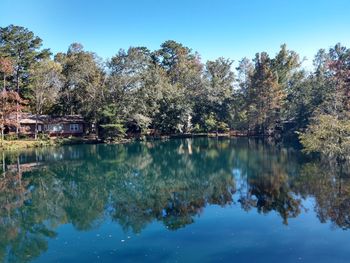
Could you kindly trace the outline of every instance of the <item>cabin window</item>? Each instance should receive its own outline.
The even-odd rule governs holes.
[[[79,124],[70,124],[70,131],[75,132],[79,131]]]
[[[59,124],[49,124],[48,126],[48,130],[52,132],[59,132],[63,130],[63,125]]]

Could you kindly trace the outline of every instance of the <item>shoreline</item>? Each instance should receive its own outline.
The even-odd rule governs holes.
[[[19,150],[28,149],[48,147],[53,147],[66,145],[89,144],[120,144],[129,143],[135,141],[141,141],[164,140],[170,139],[193,138],[203,137],[212,138],[240,138],[244,137],[249,138],[267,138],[272,136],[241,135],[226,133],[187,133],[185,134],[167,134],[153,136],[149,135],[141,136],[131,136],[117,140],[109,141],[104,141],[100,139],[94,139],[83,137],[57,138],[46,140],[23,139],[13,140],[4,140],[0,145],[0,151],[15,151]]]

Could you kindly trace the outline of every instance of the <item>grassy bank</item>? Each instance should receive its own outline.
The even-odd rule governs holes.
[[[52,140],[45,141],[37,140],[4,140],[0,145],[0,149],[5,150],[17,150],[31,148],[42,147],[55,145],[54,141]]]
[[[62,138],[52,138],[44,140],[24,139],[8,140],[4,140],[0,145],[0,150],[18,150],[31,148],[46,147],[58,146],[67,145],[84,144],[107,143],[127,143],[131,141],[138,140],[152,140],[178,138],[208,137],[241,137],[241,135],[235,135],[228,133],[188,133],[184,134],[174,134],[151,136],[146,136],[142,137],[136,136],[132,136],[128,138],[120,138],[116,140],[110,141],[105,142],[100,140],[95,139],[78,137]]]
[[[77,138],[73,137],[71,138],[57,138],[45,140],[24,139],[12,140],[4,140],[4,141],[0,143],[0,150],[18,150],[31,148],[46,147],[58,146],[65,145],[84,144],[93,143],[98,143],[101,141],[83,138]]]

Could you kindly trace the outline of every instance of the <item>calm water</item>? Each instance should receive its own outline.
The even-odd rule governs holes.
[[[350,262],[350,181],[343,169],[317,160],[307,160],[298,150],[250,140],[187,139],[117,145],[83,145],[0,155],[5,161],[0,182],[0,262],[257,262]]]

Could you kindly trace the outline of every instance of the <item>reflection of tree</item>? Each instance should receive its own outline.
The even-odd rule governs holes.
[[[47,244],[46,237],[52,237],[56,234],[46,226],[39,214],[34,213],[31,201],[31,192],[29,189],[29,181],[23,179],[23,171],[28,170],[27,166],[14,165],[9,167],[8,171],[3,173],[3,177],[0,181],[0,261],[23,262],[29,261],[38,256],[47,249]]]
[[[301,200],[294,195],[289,186],[289,174],[294,173],[289,163],[291,162],[295,163],[291,156],[289,156],[288,151],[282,150],[268,144],[257,141],[247,140],[245,147],[239,147],[237,154],[240,157],[235,165],[240,168],[245,178],[245,183],[241,185],[238,191],[240,194],[240,202],[243,209],[247,211],[253,207],[257,208],[258,212],[264,213],[268,213],[272,211],[279,213],[283,220],[284,224],[288,224],[288,218],[292,218],[297,217],[300,213]]]
[[[141,162],[132,158],[126,161],[118,167],[122,172],[114,171],[120,175],[115,177],[116,181],[112,182],[115,187],[112,193],[115,208],[113,216],[119,223],[127,229],[130,228],[137,232],[141,230],[147,223],[154,219],[160,220],[171,229],[180,227],[192,222],[192,217],[200,212],[207,202],[224,205],[232,201],[232,192],[234,188],[234,184],[233,179],[228,168],[228,157],[225,155],[219,163],[217,159],[212,159],[208,156],[204,156],[200,150],[193,151],[192,147],[184,147],[182,142],[179,147],[175,147],[174,142],[169,142],[165,144],[160,144],[155,148],[148,143],[146,147],[149,147],[148,154],[144,154],[139,157],[145,159],[149,165],[134,166]],[[191,151],[185,152],[178,154],[178,148],[183,149],[191,149]]]
[[[0,183],[6,190],[0,196],[1,220],[1,228],[6,230],[0,239],[1,256],[19,262],[32,259],[47,249],[47,237],[55,236],[54,228],[61,224],[70,223],[80,230],[88,230],[98,225],[108,214],[126,230],[141,231],[146,225],[154,220],[162,221],[169,229],[176,229],[193,222],[195,216],[199,214],[207,203],[223,205],[230,203],[235,186],[229,167],[230,154],[220,155],[220,160],[213,156],[214,150],[218,156],[220,148],[205,144],[192,145],[191,141],[171,141],[166,143],[153,142],[112,146],[107,145],[67,147],[48,150],[41,150],[34,153],[26,152],[19,157],[22,162],[17,172],[21,171],[20,183],[9,180],[11,171],[7,169],[6,178],[0,179]],[[11,163],[17,164],[17,159],[11,158]]]
[[[345,163],[341,164],[325,162],[313,162],[305,164],[302,169],[300,175],[295,182],[296,191],[305,197],[308,196],[313,196],[316,201],[315,209],[321,222],[325,222],[329,220],[336,226],[346,229],[350,229],[350,173],[349,164]]]
[[[316,200],[316,210],[322,222],[329,220],[343,228],[349,228],[350,183],[344,176],[348,168],[324,167],[318,162],[311,162],[303,164],[297,159],[300,155],[290,150],[252,140],[188,139],[163,142],[149,142],[124,145],[83,145],[41,150],[3,157],[6,161],[4,177],[0,178],[0,254],[0,260],[15,261],[19,262],[31,260],[47,249],[47,239],[56,235],[54,231],[58,225],[69,223],[79,230],[88,230],[100,225],[107,216],[119,223],[125,231],[141,232],[152,221],[162,222],[168,229],[175,230],[192,223],[208,203],[223,206],[233,203],[233,194],[237,192],[241,207],[246,210],[256,209],[261,213],[277,212],[286,224],[289,218],[297,217],[301,210],[301,200],[313,195]]]

